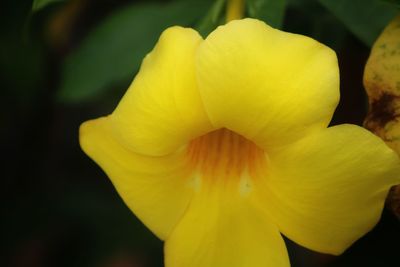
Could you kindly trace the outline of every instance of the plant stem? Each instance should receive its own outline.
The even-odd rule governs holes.
[[[227,1],[226,20],[228,22],[232,20],[239,19],[243,18],[244,12],[245,0],[229,0]]]

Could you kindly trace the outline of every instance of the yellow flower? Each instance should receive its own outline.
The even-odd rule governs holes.
[[[173,27],[164,32],[153,51],[145,57],[139,73],[114,112],[109,116],[86,122],[80,128],[80,140],[83,150],[103,168],[128,206],[160,239],[165,240],[165,261],[167,267],[251,267],[266,266],[281,267],[290,265],[285,245],[280,233],[303,246],[324,253],[339,254],[372,228],[379,219],[388,190],[393,185],[400,182],[400,166],[398,156],[379,139],[363,128],[352,125],[342,125],[327,128],[339,98],[339,75],[336,55],[332,50],[310,38],[273,29],[260,21],[251,19],[233,21],[215,30],[204,40],[192,29]]]

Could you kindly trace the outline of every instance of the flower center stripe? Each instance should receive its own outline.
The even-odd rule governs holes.
[[[193,140],[187,146],[187,157],[192,169],[199,172],[203,180],[211,179],[214,181],[219,179],[223,179],[231,181],[239,179],[244,176],[249,176],[253,179],[266,171],[267,159],[265,151],[251,141],[236,133],[225,128],[210,132]]]

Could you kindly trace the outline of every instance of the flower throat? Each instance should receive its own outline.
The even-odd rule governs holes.
[[[245,176],[257,177],[266,167],[266,152],[251,141],[236,133],[227,129],[223,128],[208,133],[193,140],[189,144],[187,150],[187,154],[190,164],[201,173],[203,177],[208,177],[221,178],[225,177],[229,179],[238,178]]]

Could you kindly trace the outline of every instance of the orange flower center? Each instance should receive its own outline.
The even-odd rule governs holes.
[[[199,137],[191,141],[187,148],[187,156],[191,165],[192,169],[198,170],[201,174],[203,178],[221,178],[226,177],[230,179],[236,178],[240,178],[244,176],[257,177],[264,171],[267,163],[266,152],[251,141],[236,133],[227,129],[223,128]]]

